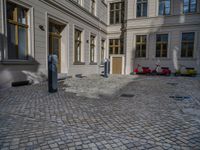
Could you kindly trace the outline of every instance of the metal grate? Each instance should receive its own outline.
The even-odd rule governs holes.
[[[178,101],[189,100],[192,98],[189,96],[170,96],[168,97]]]
[[[119,97],[123,97],[130,98],[136,96],[132,94],[124,94],[126,93],[120,95],[122,96]]]
[[[178,83],[170,82],[166,84],[174,86],[178,85]]]

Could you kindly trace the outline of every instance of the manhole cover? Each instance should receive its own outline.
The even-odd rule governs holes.
[[[189,100],[192,98],[189,96],[170,96],[168,97],[178,101]]]
[[[125,97],[130,98],[135,96],[132,94],[121,94],[120,98],[121,97]]]

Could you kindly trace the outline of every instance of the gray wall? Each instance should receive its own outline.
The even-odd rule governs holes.
[[[47,16],[65,24],[65,28],[63,32],[62,48],[61,52],[62,58],[62,63],[61,67],[62,73],[67,73],[72,75],[81,73],[84,74],[99,73],[100,69],[99,65],[100,63],[100,39],[102,38],[106,39],[106,15],[102,16],[106,11],[105,5],[98,1],[99,5],[97,5],[97,16],[93,16],[87,9],[88,4],[89,0],[86,0],[84,4],[85,8],[80,7],[79,5],[68,0],[22,0],[18,1],[14,1],[33,9],[32,19],[31,21],[30,28],[34,32],[31,34],[32,48],[31,57],[35,61],[21,62],[9,62],[1,58],[3,62],[0,62],[0,73],[1,79],[0,84],[10,84],[11,81],[24,80],[28,78],[33,78],[36,80],[40,80],[41,78],[37,76],[42,74],[47,75],[47,64],[48,46],[47,42],[48,38],[48,21]],[[74,29],[75,25],[83,30],[83,45],[85,65],[73,65],[74,51]],[[96,56],[98,65],[89,65],[89,44],[85,41],[89,40],[90,33],[96,34]],[[2,23],[3,19],[1,18],[0,21],[0,33],[3,37],[3,32]],[[38,27],[41,25],[44,27],[45,31],[43,31]],[[1,55],[3,48],[1,43]],[[99,20],[98,16],[101,16],[101,20]],[[6,11],[1,9],[1,12],[5,12]],[[4,2],[2,0],[0,2]]]

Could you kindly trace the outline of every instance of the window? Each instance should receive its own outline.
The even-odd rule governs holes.
[[[146,44],[147,36],[145,35],[137,35],[136,38],[136,57],[146,57]]]
[[[75,30],[75,59],[74,57],[75,61],[74,59],[75,63],[80,63],[81,61],[81,36],[82,32],[80,30],[76,29]]]
[[[170,15],[171,7],[171,0],[159,0],[159,15]]]
[[[137,17],[146,17],[147,16],[147,12],[148,0],[137,0]]]
[[[181,53],[181,57],[193,57],[194,48],[194,44],[195,34],[194,32],[189,32],[191,33],[182,33],[182,40]]]
[[[28,25],[28,21],[27,17],[28,9],[10,2],[7,2],[7,35],[8,53],[8,59],[19,59],[24,60],[28,59],[28,30],[29,26]]]
[[[183,0],[183,12],[186,13],[192,13],[196,12],[197,2],[196,0]]]
[[[96,36],[92,35],[90,37],[90,62],[93,63],[95,62],[95,37]]]
[[[109,42],[109,53],[112,54],[123,54],[123,41],[119,39],[110,39]]]
[[[101,40],[101,55],[100,53],[101,64],[103,64],[104,60],[105,46],[105,40]]]
[[[81,1],[83,0],[74,0],[75,2],[81,5]]]
[[[156,37],[156,57],[167,57],[168,45],[168,34],[158,34]]]
[[[94,16],[95,14],[95,0],[91,0],[91,12]]]
[[[123,22],[123,13],[124,9],[123,11],[124,5],[124,3],[120,2],[116,3],[111,3],[110,6],[110,24],[118,24]]]

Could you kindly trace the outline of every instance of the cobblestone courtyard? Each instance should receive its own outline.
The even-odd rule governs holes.
[[[150,77],[140,77],[132,79],[129,77],[128,82],[111,95],[99,95],[98,98],[74,94],[66,91],[69,85],[63,83],[59,83],[59,92],[54,94],[47,93],[47,84],[43,83],[36,85],[15,88],[11,88],[5,91],[0,91],[0,150],[11,149],[25,149],[29,150],[36,149],[75,149],[79,150],[84,149],[114,149],[118,150],[123,149],[150,149],[154,150],[161,149],[183,149],[200,150],[200,78]]]

